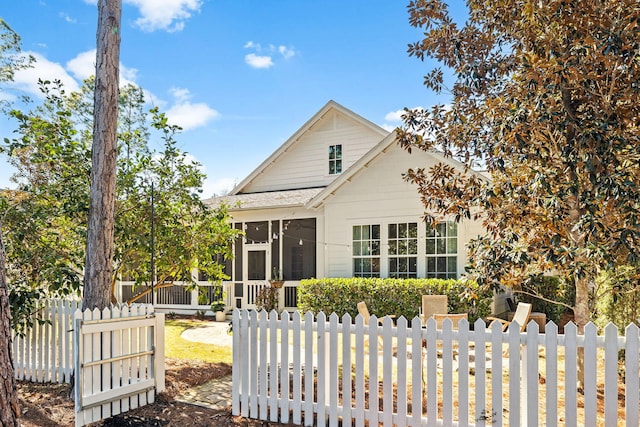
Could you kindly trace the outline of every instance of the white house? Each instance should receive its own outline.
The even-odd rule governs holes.
[[[462,167],[454,161],[433,152],[414,151],[410,154],[397,145],[394,132],[389,132],[333,101],[330,101],[226,196],[207,199],[207,203],[214,205],[224,202],[229,205],[235,228],[244,230],[246,234],[235,246],[235,258],[227,263],[226,272],[232,279],[227,284],[229,303],[238,308],[253,308],[256,294],[272,276],[281,273],[285,282],[279,307],[292,308],[296,306],[296,289],[301,279],[316,277],[426,277],[455,278],[460,276],[467,261],[465,243],[482,232],[481,223],[470,221],[461,223],[443,222],[433,231],[422,221],[424,209],[415,186],[404,181],[402,176],[409,168],[426,167],[443,161]]]

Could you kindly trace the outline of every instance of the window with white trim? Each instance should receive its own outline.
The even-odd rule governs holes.
[[[431,278],[441,278],[445,279],[452,278],[457,278],[457,223],[449,221],[438,223],[435,228],[427,226],[426,239],[426,277]]]
[[[353,256],[353,273],[354,277],[380,277],[380,225],[355,225],[352,230]]]
[[[388,276],[394,278],[417,278],[418,236],[417,223],[414,222],[410,223],[388,224],[388,259],[389,265]]]
[[[339,174],[342,172],[342,144],[336,145],[329,145],[329,175]]]

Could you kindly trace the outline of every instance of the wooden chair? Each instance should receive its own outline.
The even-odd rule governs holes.
[[[445,314],[435,313],[431,316],[436,320],[437,329],[442,329],[443,321],[448,318],[452,321],[453,330],[457,330],[459,322],[463,319],[468,320],[468,313],[451,313]]]
[[[369,325],[371,315],[365,302],[362,301],[357,303],[358,313],[362,316],[365,326]],[[378,345],[380,351],[383,347],[383,337],[379,335],[378,338]],[[392,318],[396,316],[390,315],[386,315],[388,316],[383,316],[377,319],[378,323],[381,325],[385,317],[390,317]]]
[[[444,314],[448,313],[448,299],[446,295],[422,295],[422,324],[426,326],[426,321],[435,314]]]
[[[511,321],[508,321],[500,318],[492,317],[487,317],[487,320],[492,321],[499,321],[502,325],[502,330],[505,331],[508,327],[511,322],[515,322],[519,325],[521,333],[524,332],[529,321],[529,319],[532,309],[532,305],[529,303],[518,302],[514,315]]]

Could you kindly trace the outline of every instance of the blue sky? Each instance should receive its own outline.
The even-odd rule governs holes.
[[[422,84],[424,75],[433,65],[407,56],[407,44],[419,40],[421,32],[409,26],[405,0],[327,0],[320,2],[293,0],[123,0],[121,55],[121,80],[135,83],[145,89],[149,100],[166,112],[170,120],[186,129],[178,136],[179,147],[201,162],[207,175],[203,197],[228,191],[246,176],[328,101],[332,99],[375,123],[390,129],[400,124],[398,111],[406,107],[428,106],[447,101],[428,91]],[[15,88],[37,98],[37,78],[61,78],[69,89],[77,88],[81,80],[94,73],[97,14],[96,0],[22,0],[2,2],[0,14],[21,37],[23,50],[37,56],[36,67],[16,75]],[[5,158],[0,158],[0,187],[10,187],[10,169]],[[11,137],[15,126],[3,119],[0,123],[0,138]]]

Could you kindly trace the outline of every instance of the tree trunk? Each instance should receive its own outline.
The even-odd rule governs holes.
[[[90,200],[88,223],[83,298],[83,308],[97,308],[102,309],[110,304],[110,287],[113,269],[114,235],[116,188],[117,132],[119,65],[121,0],[98,0],[98,18],[94,114]]]
[[[6,271],[6,262],[0,222],[0,427],[18,426],[19,408],[12,356],[12,342],[11,317],[7,286]]]

